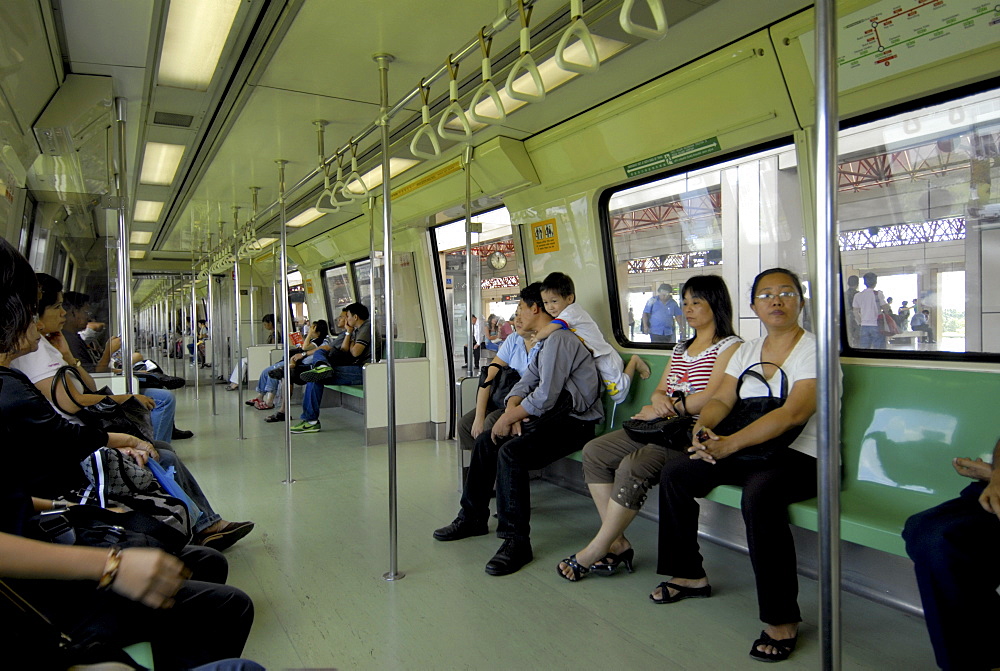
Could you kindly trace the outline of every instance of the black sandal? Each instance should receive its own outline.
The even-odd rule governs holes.
[[[271,423],[278,422],[282,422],[286,419],[283,412],[278,412],[273,414],[266,417],[265,421]]]
[[[753,643],[749,656],[757,661],[768,662],[778,662],[787,660],[792,652],[794,651],[797,643],[797,635],[791,638],[779,640],[774,639],[768,635],[765,631],[762,631],[760,637]],[[758,646],[770,646],[776,649],[776,652],[770,653],[758,650]]]
[[[614,575],[620,566],[624,566],[628,573],[634,573],[633,562],[635,553],[633,548],[629,548],[619,554],[609,552],[597,563],[590,566],[590,571],[596,575],[608,577]]]
[[[569,581],[574,582],[581,580],[590,573],[591,569],[579,563],[576,558],[575,554],[567,558],[565,558],[560,562],[571,568],[573,574],[573,578],[569,578],[557,564],[557,573],[563,578]]]
[[[669,582],[662,582],[657,586],[661,591],[661,598],[657,599],[650,593],[649,598],[654,604],[665,604],[674,603],[681,600],[689,598],[706,598],[710,597],[712,592],[711,585],[706,585],[698,588],[684,586]],[[668,588],[676,591],[676,594],[671,596],[668,591]]]

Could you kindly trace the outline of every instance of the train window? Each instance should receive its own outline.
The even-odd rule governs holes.
[[[394,304],[393,336],[396,342],[395,358],[418,358],[426,355],[426,342],[415,267],[412,252],[393,252]],[[373,267],[370,258],[351,263],[354,282],[357,292],[357,300],[370,309],[374,308],[376,318],[375,329],[378,333],[385,329],[385,308],[382,258]],[[382,358],[384,349],[377,347],[377,357]],[[374,305],[372,299],[375,295]]]
[[[718,162],[603,194],[604,235],[612,289],[613,324],[620,343],[664,348],[690,334],[679,307],[681,286],[691,276],[714,273],[724,277],[732,295],[737,331],[746,338],[760,335],[760,326],[746,299],[754,276],[764,268],[782,266],[800,273],[806,280],[801,198],[795,170],[794,147],[786,145],[763,152]]]
[[[1000,91],[994,90],[861,125],[841,132],[839,174],[839,227],[848,345],[872,355],[894,350],[930,352],[1000,352],[1000,211],[1000,195],[990,187],[994,177],[1000,177]]]
[[[322,275],[325,292],[328,320],[330,324],[331,331],[336,332],[336,319],[342,309],[353,301],[352,294],[349,282],[348,270],[346,265],[342,265],[323,270]]]

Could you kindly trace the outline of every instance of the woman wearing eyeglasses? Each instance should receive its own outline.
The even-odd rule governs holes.
[[[775,267],[756,276],[751,293],[751,307],[768,333],[743,345],[731,359],[719,389],[705,406],[693,430],[694,438],[689,458],[669,461],[661,472],[658,573],[670,577],[656,588],[649,598],[657,604],[675,603],[688,598],[710,597],[711,589],[698,546],[699,499],[721,484],[742,485],[743,491],[741,505],[756,582],[760,617],[766,626],[750,650],[750,657],[769,662],[786,660],[795,647],[800,618],[795,550],[787,519],[787,505],[816,496],[816,339],[799,325],[804,304],[801,283],[793,272]],[[775,396],[780,395],[781,377],[778,367],[788,376],[787,398],[784,404],[730,435],[717,435],[713,430],[737,404],[737,382],[744,370],[762,361],[772,365],[756,366]],[[741,452],[804,426],[794,441],[767,457],[747,458],[752,452]],[[745,378],[739,394],[742,399],[769,395],[762,380]]]

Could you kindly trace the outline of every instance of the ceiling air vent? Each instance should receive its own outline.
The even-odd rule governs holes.
[[[192,125],[194,118],[192,115],[179,114],[166,112],[155,112],[153,122],[154,124],[175,127],[188,128]]]

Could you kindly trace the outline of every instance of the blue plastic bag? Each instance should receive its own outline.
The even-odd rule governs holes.
[[[165,490],[167,494],[178,499],[184,503],[188,510],[192,524],[192,528],[197,523],[203,513],[187,494],[175,481],[173,475],[175,471],[173,465],[168,469],[164,469],[159,463],[152,459],[147,460],[147,466],[161,486]]]

